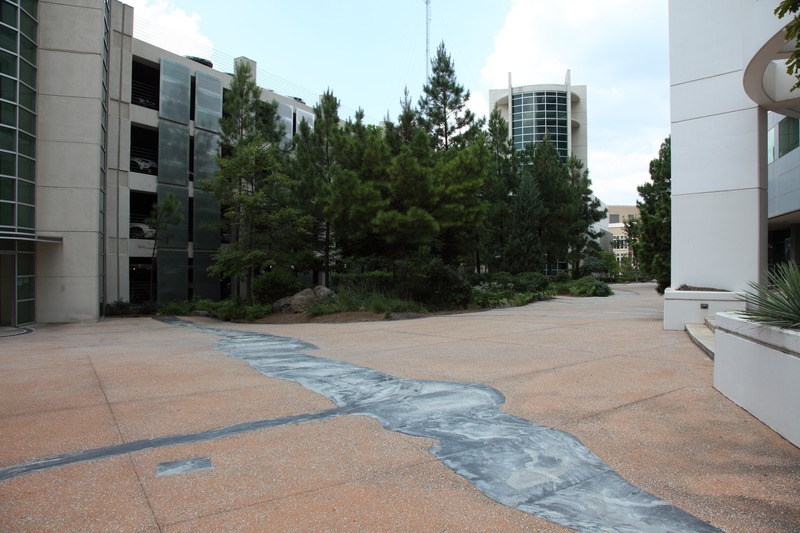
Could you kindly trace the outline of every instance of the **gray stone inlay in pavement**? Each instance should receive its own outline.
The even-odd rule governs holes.
[[[167,446],[190,444],[286,425],[298,424],[328,419],[343,414],[345,410],[339,408],[312,413],[241,423],[230,426],[203,431],[197,433],[173,435],[135,441],[46,458],[0,468],[0,481],[44,470],[151,449]]]
[[[190,434],[167,436],[116,445],[0,468],[0,480],[51,468],[164,446],[194,443],[278,426],[323,420],[345,414],[356,414],[375,418],[387,429],[439,441],[429,451],[493,500],[579,531],[650,532],[686,531],[709,532],[718,530],[710,525],[630,484],[594,455],[575,436],[499,411],[505,397],[496,390],[482,384],[416,380],[397,378],[372,369],[301,353],[317,347],[299,340],[260,333],[207,327],[176,318],[159,318],[163,322],[221,336],[216,349],[246,361],[255,369],[269,377],[294,381],[328,398],[339,407],[325,411],[244,423]]]
[[[159,463],[156,469],[156,477],[186,474],[193,472],[213,469],[213,465],[210,458],[206,457],[195,458],[178,461]]]
[[[496,390],[482,384],[417,380],[397,378],[372,369],[304,354],[300,351],[315,349],[313,345],[294,339],[253,332],[206,327],[176,318],[163,318],[164,322],[192,328],[222,337],[214,348],[246,361],[265,376],[297,382],[329,399],[342,409],[341,414],[358,414],[375,418],[387,429],[415,436],[438,439],[429,452],[492,499],[509,506],[580,531],[642,532],[647,531],[719,531],[714,527],[630,484],[594,455],[575,436],[499,411],[505,397]]]

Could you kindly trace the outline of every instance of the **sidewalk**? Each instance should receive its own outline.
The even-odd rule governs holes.
[[[0,531],[85,531],[378,530],[561,531],[565,528],[489,499],[427,451],[435,441],[386,430],[375,419],[362,416],[340,416],[295,422],[295,416],[330,411],[334,403],[296,383],[262,376],[243,361],[214,350],[219,336],[143,318],[106,320],[97,324],[44,325],[29,334],[0,338],[0,468],[49,457],[264,420],[292,421],[206,441],[158,446],[0,480]],[[505,395],[504,412],[573,434],[628,482],[725,531],[798,531],[800,527],[800,451],[712,389],[712,362],[681,332],[664,332],[661,326],[662,301],[649,285],[618,287],[616,296],[599,299],[562,298],[521,308],[411,320],[334,324],[244,325],[196,319],[197,324],[289,336],[319,347],[308,354],[374,369],[395,377],[486,384]]]

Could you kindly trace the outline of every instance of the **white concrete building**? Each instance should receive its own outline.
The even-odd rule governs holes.
[[[771,258],[775,261],[795,259],[800,211],[800,157],[796,116],[800,116],[800,93],[789,91],[796,80],[785,73],[785,60],[796,44],[785,42],[783,29],[790,19],[779,20],[774,13],[778,0],[669,0],[672,155],[672,286],[665,294],[664,328],[682,330],[686,323],[702,322],[704,316],[741,307],[734,294],[748,288],[748,282],[761,280]],[[682,285],[720,289],[728,292],[678,290]]]
[[[221,283],[205,274],[213,252],[220,246],[219,206],[212,194],[193,187],[195,182],[214,173],[224,89],[231,76],[190,58],[180,56],[133,38],[134,9],[116,0],[62,0],[58,2],[3,0],[0,22],[0,264],[0,326],[40,322],[95,320],[103,315],[106,303],[135,299],[143,277],[149,285],[149,268],[153,239],[141,225],[156,200],[172,192],[180,201],[184,219],[171,240],[158,250],[157,296],[160,301],[183,300],[196,296],[219,298]],[[302,117],[313,122],[313,108],[292,98],[264,90],[261,99],[277,102],[289,137]]]

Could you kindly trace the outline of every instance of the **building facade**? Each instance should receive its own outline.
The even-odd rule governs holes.
[[[584,168],[588,168],[587,95],[585,85],[571,85],[571,76],[568,70],[564,84],[533,85],[513,87],[509,73],[509,84],[507,88],[490,91],[490,109],[497,107],[509,125],[509,136],[518,150],[532,142],[540,142],[548,132],[563,161],[573,154],[584,163]]]
[[[800,93],[790,91],[796,80],[786,74],[785,61],[796,45],[785,41],[784,28],[791,18],[778,19],[774,13],[779,0],[711,0],[704,2],[669,0],[672,165],[672,287],[665,292],[664,328],[682,330],[686,323],[702,322],[705,316],[743,306],[734,295],[748,289],[750,281],[761,281],[770,263],[796,258],[795,253],[800,215],[800,155],[797,151],[797,119],[800,115]],[[728,290],[728,296],[679,289],[682,285]]]
[[[625,222],[631,219],[639,217],[639,209],[634,205],[608,205],[608,229],[611,235],[611,248],[615,256],[617,263],[621,263],[625,260],[633,261],[633,252],[629,245],[628,235],[625,229]]]
[[[180,56],[133,38],[134,9],[116,0],[69,0],[63,1],[3,0],[0,24],[0,234],[0,325],[95,320],[103,315],[106,303],[149,298],[154,237],[145,221],[154,205],[169,195],[178,199],[184,221],[172,228],[170,239],[158,246],[154,290],[158,301],[183,300],[193,297],[219,298],[221,281],[206,274],[213,253],[221,245],[220,208],[213,195],[194,185],[215,172],[223,97],[231,76],[212,67],[208,61]],[[313,122],[313,109],[297,100],[264,90],[261,99],[277,102],[288,139],[301,119]]]

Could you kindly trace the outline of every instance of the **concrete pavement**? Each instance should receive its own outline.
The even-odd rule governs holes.
[[[312,355],[368,368],[397,378],[482,383],[504,394],[503,412],[570,433],[632,485],[726,531],[797,531],[800,527],[800,451],[715,391],[711,385],[712,362],[682,333],[661,330],[661,298],[647,285],[618,287],[616,296],[603,299],[558,299],[521,308],[403,321],[340,324],[234,325],[198,318],[201,326],[261,332],[297,339],[317,346]],[[386,430],[371,417],[338,416],[270,425],[209,440],[157,446],[20,475],[0,481],[0,531],[124,530],[128,531],[277,530],[563,530],[561,526],[501,504],[484,495],[427,450],[437,441]],[[0,468],[170,436],[187,435],[259,421],[287,420],[336,408],[336,404],[294,382],[264,377],[246,363],[214,349],[218,335],[139,318],[106,320],[98,324],[38,326],[33,333],[0,339]]]

